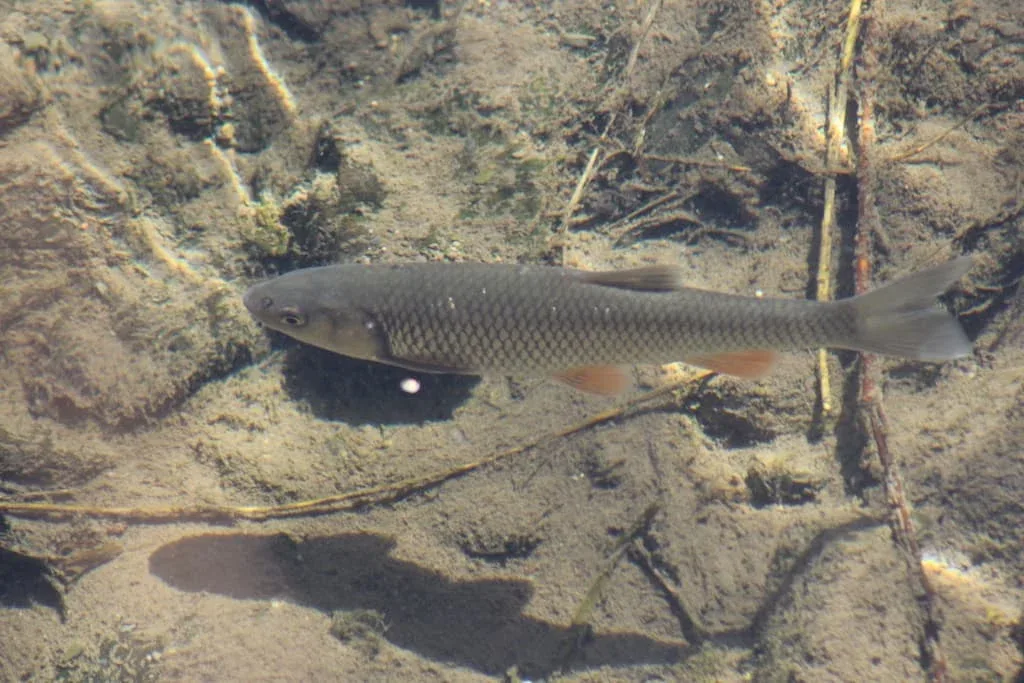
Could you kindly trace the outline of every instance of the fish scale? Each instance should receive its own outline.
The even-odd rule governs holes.
[[[770,369],[773,351],[831,347],[887,354],[920,360],[940,361],[969,354],[971,346],[957,320],[935,305],[935,298],[970,268],[971,258],[962,256],[849,300],[826,302],[751,297],[680,287],[676,270],[665,266],[599,274],[547,266],[432,263],[381,265],[348,264],[299,270],[251,287],[244,297],[245,306],[264,324],[300,340],[350,356],[433,372],[532,374],[557,375],[579,387],[593,386],[578,369],[685,360],[750,378]]]
[[[553,372],[583,365],[664,362],[694,354],[753,348],[795,349],[823,345],[850,333],[851,319],[841,310],[816,302],[750,298],[697,290],[651,292],[596,285],[563,269],[534,266],[497,266],[465,263],[449,269],[411,265],[401,270],[384,271],[380,282],[368,282],[365,290],[350,287],[345,296],[380,321],[393,356],[418,363],[505,373],[527,367],[537,372]],[[379,297],[380,286],[388,293]]]

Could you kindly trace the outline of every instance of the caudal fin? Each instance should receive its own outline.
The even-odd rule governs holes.
[[[917,273],[845,302],[854,309],[854,338],[848,347],[856,350],[925,361],[943,361],[971,354],[972,346],[958,321],[948,312],[936,304],[936,297],[944,292],[970,269],[973,260],[967,255]]]

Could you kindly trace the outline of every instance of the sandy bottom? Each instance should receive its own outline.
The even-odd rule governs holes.
[[[839,61],[849,8],[836,3],[735,0],[686,3],[466,2],[461,11],[427,2],[79,3],[45,1],[0,16],[0,680],[10,681],[571,680],[1019,680],[1024,674],[1024,297],[1024,63],[1019,0],[891,0],[864,24],[851,82],[850,120],[870,109],[875,145],[838,145],[826,161],[826,101]],[[872,368],[914,537],[909,544],[883,486],[886,474],[859,400],[863,368],[851,353],[828,357],[832,410],[822,409],[815,353],[788,355],[769,379],[752,382],[638,367],[633,391],[615,399],[587,396],[545,379],[431,376],[346,359],[260,330],[240,304],[247,284],[280,271],[336,261],[450,260],[552,262],[593,269],[676,262],[694,287],[799,298],[813,296],[828,177],[836,182],[833,271],[838,296],[851,294],[858,221],[864,228],[876,284],[961,254],[975,254],[976,267],[945,298],[976,344],[973,356],[938,366],[879,358]],[[673,380],[680,388],[652,399],[646,394]],[[422,384],[414,395],[399,387],[411,375]],[[465,471],[438,486],[428,479]]]

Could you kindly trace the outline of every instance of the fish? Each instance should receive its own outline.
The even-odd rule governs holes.
[[[455,263],[342,264],[299,269],[251,286],[243,296],[244,305],[261,324],[308,344],[351,357],[425,372],[479,375],[550,376],[586,392],[610,395],[623,391],[630,384],[624,366],[681,361],[725,374],[754,379],[769,373],[780,352],[822,348],[844,349],[938,363],[971,354],[972,345],[956,318],[935,300],[971,268],[971,257],[963,256],[923,270],[853,298],[824,301],[747,296],[685,287],[677,266],[665,265],[597,272],[542,265]]]

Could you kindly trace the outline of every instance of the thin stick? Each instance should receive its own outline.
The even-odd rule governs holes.
[[[561,260],[564,265],[565,259],[566,246],[565,235],[572,224],[572,218],[582,200],[586,188],[598,168],[598,162],[603,150],[603,146],[612,127],[617,118],[618,112],[614,111],[610,116],[594,148],[588,157],[588,161],[562,214],[562,220],[558,229],[560,254]],[[662,0],[653,0],[642,23],[640,34],[634,44],[624,72],[622,80],[624,84],[628,82],[635,68],[637,62],[639,51],[650,30],[656,15],[660,8]]]
[[[558,232],[560,239],[561,257],[564,264],[566,246],[564,236],[569,230],[573,216],[583,198],[586,187],[592,177],[597,166],[597,160],[602,150],[601,143],[605,140],[615,116],[613,113],[599,139],[599,143],[592,151],[582,173],[562,215],[562,220]]]
[[[903,161],[917,155],[938,143],[957,130],[963,127],[986,111],[995,106],[991,103],[984,103],[976,108],[963,119],[940,134],[920,145],[908,151],[892,156],[890,161]]]
[[[595,577],[577,607],[571,621],[569,631],[571,638],[562,657],[562,671],[567,671],[590,629],[590,621],[593,611],[604,592],[618,563],[632,545],[633,541],[647,533],[651,523],[660,509],[660,503],[654,502],[646,507],[639,519],[634,522],[629,532],[620,537],[606,559],[603,567]]]
[[[239,520],[259,522],[275,519],[322,515],[393,503],[433,489],[484,467],[526,452],[544,443],[570,436],[612,420],[618,419],[665,397],[672,397],[675,392],[688,388],[695,391],[704,385],[704,380],[712,373],[706,373],[695,378],[689,377],[676,381],[636,397],[616,407],[594,414],[575,424],[479,460],[423,476],[326,497],[273,506],[237,506],[215,505],[140,507],[124,506],[109,507],[78,504],[35,503],[0,500],[0,513],[26,518],[53,520],[80,517],[113,519],[146,524],[175,523],[185,521],[228,523]]]
[[[634,538],[627,552],[630,559],[637,563],[647,576],[663,593],[671,610],[679,622],[681,631],[688,642],[694,645],[699,645],[708,639],[710,634],[694,615],[698,613],[688,607],[686,599],[663,574],[651,557],[651,553],[639,542],[639,538]]]
[[[635,68],[638,58],[640,48],[644,40],[649,33],[654,21],[656,15],[660,9],[663,0],[654,0],[651,4],[641,26],[640,35],[634,45],[628,60],[625,72],[625,81],[630,78]]]
[[[674,190],[670,190],[644,205],[631,212],[618,221],[605,227],[604,230],[611,232],[618,224],[626,223],[641,215],[658,207],[664,204],[675,200],[679,198],[679,193]]]
[[[883,487],[892,512],[890,519],[894,540],[903,550],[909,571],[921,588],[924,595],[922,602],[925,623],[923,649],[928,655],[930,680],[942,682],[946,679],[947,665],[939,642],[940,624],[937,616],[935,590],[923,568],[921,551],[902,479],[888,444],[888,425],[876,375],[875,356],[862,352],[860,397],[869,432],[875,445],[883,472]],[[856,231],[855,292],[861,295],[869,290],[871,275],[870,237],[880,225],[874,193],[877,182],[874,163],[875,145],[874,113],[876,73],[878,69],[877,54],[877,21],[883,9],[882,0],[874,0],[872,21],[867,23],[858,76],[860,99],[860,124],[858,131],[857,181],[858,185],[858,221]]]
[[[844,43],[839,66],[833,86],[829,91],[825,168],[839,168],[840,151],[846,138],[846,124],[845,119],[855,47],[859,32],[862,4],[861,0],[851,0]],[[833,235],[836,219],[836,179],[831,176],[825,178],[823,215],[821,223],[816,284],[816,299],[826,301],[832,299],[831,284],[832,278],[831,267],[833,255]],[[828,355],[826,349],[818,349],[818,372],[820,401],[823,415],[829,415],[833,412],[832,392],[828,364]]]
[[[713,168],[721,168],[736,172],[752,172],[752,167],[715,160],[707,160],[689,157],[645,153],[641,155],[640,160],[658,161],[668,163],[693,166]]]

